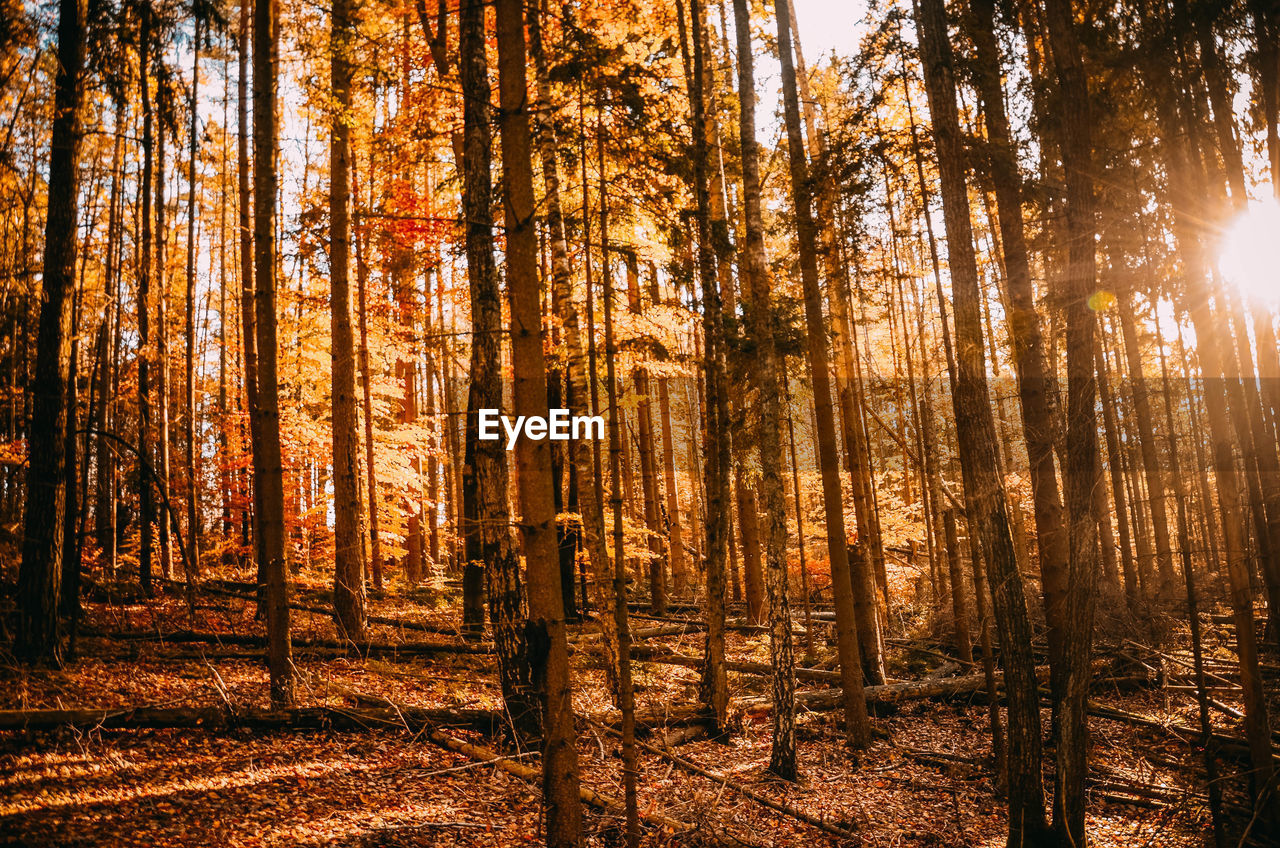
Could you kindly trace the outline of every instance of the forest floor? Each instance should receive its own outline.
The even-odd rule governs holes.
[[[118,730],[100,728],[0,731],[0,846],[515,845],[540,841],[538,788],[493,765],[434,744],[419,729],[384,724],[363,729],[268,732],[246,727]],[[730,779],[732,786],[695,774],[650,750],[641,750],[639,810],[696,826],[692,833],[649,828],[644,844],[939,846],[1004,845],[1006,814],[991,780],[989,712],[979,696],[943,702],[909,701],[878,710],[876,741],[855,762],[841,746],[836,712],[800,712],[798,738],[801,781],[788,785],[769,776],[770,719],[749,711],[727,741],[697,739],[675,748],[679,757]],[[193,619],[178,588],[148,603],[132,597],[102,597],[85,605],[76,661],[60,671],[0,668],[0,710],[165,707],[266,707],[266,673],[260,654],[248,648],[121,637],[190,631],[261,635],[248,600],[202,593]],[[1184,728],[1196,723],[1192,693],[1164,688],[1097,689],[1095,699],[1167,728],[1093,718],[1089,828],[1097,846],[1205,845],[1208,821],[1200,756]],[[491,655],[314,656],[304,646],[295,650],[301,704],[352,708],[375,698],[425,708],[498,708],[502,705]],[[618,742],[596,723],[612,714],[591,636],[574,626],[575,708],[580,716],[578,749],[583,783],[611,798],[623,797]],[[660,713],[696,700],[698,672],[690,668],[637,661],[637,711]],[[372,598],[370,613],[447,630],[459,606],[451,589],[440,586],[403,596]],[[913,679],[959,669],[943,657],[899,646],[890,649],[890,676]],[[593,845],[620,845],[618,812],[585,811]],[[729,659],[768,662],[765,636],[730,632]],[[850,837],[837,837],[739,793],[739,785],[823,820]],[[335,639],[335,627],[325,614],[295,612],[294,638]],[[701,655],[702,634],[695,632],[643,641],[686,655]],[[767,695],[767,677],[730,673],[734,700]],[[374,624],[369,639],[386,643],[450,637]],[[453,737],[501,749],[502,740],[460,727],[438,727]],[[817,664],[831,660],[825,632],[815,626]],[[296,599],[319,606],[325,601],[318,585]],[[536,766],[538,757],[525,751],[518,760]]]

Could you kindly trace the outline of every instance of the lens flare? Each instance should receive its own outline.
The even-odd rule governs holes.
[[[1273,198],[1263,202],[1252,204],[1249,210],[1241,214],[1224,234],[1219,253],[1219,268],[1226,280],[1233,284],[1244,294],[1274,302],[1280,302],[1280,205]]]

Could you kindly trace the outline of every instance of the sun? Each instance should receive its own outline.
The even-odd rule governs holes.
[[[1225,232],[1219,251],[1219,268],[1226,280],[1233,284],[1245,295],[1275,302],[1280,301],[1280,204],[1272,198],[1262,202],[1253,204],[1233,222]]]

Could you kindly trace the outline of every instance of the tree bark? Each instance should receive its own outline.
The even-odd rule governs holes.
[[[255,421],[260,448],[254,456],[255,487],[259,492],[259,554],[263,560],[271,703],[276,708],[290,706],[294,699],[292,651],[290,646],[288,592],[285,553],[284,495],[280,435],[276,292],[277,94],[278,37],[275,0],[255,0],[254,15],[253,84],[254,264],[258,383],[250,414]]]
[[[850,748],[863,748],[869,743],[870,729],[865,706],[860,651],[855,622],[853,590],[844,520],[830,376],[830,360],[817,265],[817,232],[813,217],[808,163],[801,135],[800,117],[786,0],[776,0],[777,31],[790,168],[791,193],[796,216],[797,242],[804,295],[807,330],[807,350],[815,401],[819,463],[823,489],[827,539],[837,616],[838,649],[844,681],[846,740]]]
[[[533,679],[542,698],[543,799],[546,806],[546,835],[548,848],[569,848],[583,843],[577,756],[563,606],[560,591],[550,443],[526,437],[516,444],[522,534],[529,576],[529,633]],[[537,244],[528,105],[523,0],[498,0],[496,7],[504,203],[506,231],[506,274],[510,309],[515,414],[531,416],[548,414],[546,372],[537,259]]]
[[[787,579],[786,544],[786,509],[783,485],[783,457],[781,445],[782,389],[779,378],[780,366],[772,324],[773,311],[765,254],[758,144],[756,138],[754,65],[747,0],[733,0],[738,52],[738,85],[741,93],[739,131],[742,154],[744,224],[746,236],[741,253],[740,277],[743,281],[743,305],[750,340],[755,351],[753,375],[761,407],[757,428],[761,473],[761,490],[765,519],[765,579],[768,596],[772,697],[774,704],[770,771],[788,781],[798,777],[795,744],[795,673]]]
[[[66,497],[67,432],[70,412],[67,406],[68,381],[74,379],[70,358],[76,261],[77,257],[78,167],[81,137],[82,74],[85,62],[85,0],[61,0],[59,7],[53,125],[50,152],[42,286],[33,398],[29,432],[29,463],[21,561],[19,569],[19,621],[16,650],[25,661],[61,665],[62,653],[58,608],[62,567]]]
[[[341,635],[359,641],[365,636],[365,594],[357,422],[354,339],[351,325],[350,266],[350,147],[353,29],[352,17],[356,11],[351,0],[333,0],[329,39],[332,103],[329,177],[330,235],[329,243],[331,359],[332,451],[334,500],[334,614]]]
[[[463,580],[483,580],[487,588],[490,621],[498,654],[503,693],[518,731],[532,738],[538,731],[540,719],[535,701],[534,650],[546,651],[541,642],[530,645],[530,637],[543,638],[521,623],[529,613],[520,572],[519,554],[508,531],[512,521],[508,498],[509,476],[506,451],[501,441],[478,439],[478,409],[502,407],[501,359],[502,319],[501,294],[493,255],[490,170],[490,91],[485,34],[485,4],[469,0],[459,9],[460,73],[464,94],[463,214],[466,221],[466,240],[472,319],[471,383],[468,398],[464,498],[467,571]],[[474,595],[464,601],[464,631],[475,636],[482,621],[483,603]],[[510,219],[508,225],[508,287],[514,284],[514,274],[524,271],[515,265]],[[530,568],[536,568],[542,552],[530,546],[526,530],[525,554]],[[522,505],[528,474],[519,474]],[[503,175],[505,189],[512,167],[518,167],[509,161]],[[544,375],[540,403],[545,408],[546,400]],[[524,525],[534,520],[525,507]],[[509,211],[514,199],[508,196],[503,206]],[[513,350],[514,362],[522,352]],[[504,151],[508,140],[503,132]]]
[[[920,0],[915,10],[936,148],[954,296],[956,342],[952,394],[966,499],[980,553],[990,570],[996,622],[999,630],[1009,703],[1008,772],[1010,848],[1039,844],[1046,832],[1042,783],[1039,699],[1031,650],[1031,636],[1021,579],[1011,537],[1004,486],[997,473],[996,434],[986,378],[977,273],[963,162],[964,154],[956,108],[955,79],[943,0]]]

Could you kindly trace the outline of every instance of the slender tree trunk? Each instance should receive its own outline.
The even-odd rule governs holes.
[[[356,641],[365,639],[365,598],[357,421],[354,342],[350,314],[350,144],[353,30],[352,16],[355,11],[350,0],[335,0],[331,8],[330,47],[331,90],[333,98],[330,137],[330,168],[329,191],[330,221],[329,260],[331,291],[332,454],[334,498],[334,610],[341,636]]]
[[[203,34],[202,18],[196,14],[192,62],[192,81],[190,105],[190,153],[187,176],[188,182],[185,330],[185,383],[184,416],[186,428],[184,441],[187,490],[187,559],[191,564],[192,573],[186,575],[188,582],[198,577],[200,569],[200,523],[199,478],[197,465],[196,382],[195,276],[196,236],[196,172],[198,152],[198,121],[200,51]]]
[[[241,0],[239,40],[237,173],[238,177],[238,214],[241,286],[241,330],[243,353],[244,408],[248,412],[249,438],[254,470],[260,465],[261,440],[257,417],[251,413],[257,408],[258,372],[256,314],[257,286],[255,281],[254,248],[255,233],[251,219],[254,208],[251,190],[249,95],[250,22],[253,5],[249,0]],[[259,590],[259,616],[265,615],[266,568],[267,560],[262,547],[263,535],[260,523],[262,514],[261,492],[255,474],[251,482],[254,556]]]
[[[569,389],[567,394],[572,414],[579,415],[586,411],[588,396],[588,364],[582,338],[577,301],[573,294],[573,284],[561,201],[557,143],[550,114],[553,109],[550,84],[542,42],[540,15],[531,7],[528,14],[530,52],[536,69],[538,106],[536,124],[545,191],[546,215],[552,255],[552,284],[555,290],[553,298],[565,343]],[[605,611],[605,587],[613,585],[613,571],[605,542],[603,508],[599,495],[602,489],[591,453],[592,442],[577,440],[570,445],[571,458],[578,480],[578,498],[587,552],[598,593],[598,606]],[[599,620],[604,637],[606,677],[616,702],[621,700],[621,688],[618,680],[617,637],[613,618],[603,614]]]
[[[380,593],[383,589],[383,560],[379,522],[379,495],[373,431],[372,392],[372,378],[369,355],[367,290],[368,286],[367,238],[365,225],[358,223],[356,229],[357,309],[360,337],[359,364],[361,375],[363,434],[368,493],[369,537],[370,568],[374,589]],[[454,428],[452,417],[447,417],[449,428]],[[369,159],[372,165],[372,152]]]
[[[260,516],[256,525],[261,535],[259,552],[263,559],[271,702],[277,708],[291,705],[294,699],[285,550],[284,495],[280,437],[276,289],[276,269],[277,117],[276,113],[278,52],[277,13],[274,0],[256,0],[254,8],[253,91],[254,251],[255,309],[258,363],[256,405],[249,410],[255,420],[260,448],[255,457],[255,486],[259,493]]]
[[[543,700],[543,797],[546,808],[546,835],[549,848],[580,846],[583,840],[570,670],[568,660],[563,604],[559,591],[556,517],[553,502],[550,443],[526,438],[517,443],[521,521],[530,586],[528,632],[535,647],[531,659],[534,680]],[[497,0],[497,32],[507,269],[508,299],[510,304],[515,414],[547,416],[547,387],[538,273],[530,130],[529,126],[523,0]],[[624,648],[622,662],[629,662]],[[638,823],[632,829],[638,836]]]
[[[955,82],[943,0],[919,0],[916,10],[921,55],[935,139],[954,295],[956,346],[952,394],[966,499],[971,518],[970,532],[977,536],[977,549],[990,570],[996,622],[999,631],[1008,701],[1009,727],[1008,750],[1009,832],[1009,848],[1039,844],[1045,830],[1038,689],[1030,647],[1031,636],[1021,579],[1011,537],[1004,486],[997,473],[996,435],[986,378],[977,273],[963,164],[964,154],[956,108]]]
[[[1096,287],[1096,225],[1093,180],[1093,134],[1091,100],[1071,0],[1045,0],[1046,23],[1058,79],[1058,139],[1066,185],[1065,227],[1067,242],[1067,262],[1063,282],[1067,328],[1066,339],[1067,383],[1066,450],[1063,466],[1069,538],[1068,581],[1061,698],[1055,701],[1057,737],[1053,827],[1060,845],[1085,846],[1085,786],[1089,742],[1086,711],[1089,684],[1093,620],[1099,565],[1093,492],[1098,478],[1095,333],[1097,321],[1092,302]],[[1150,481],[1162,584],[1172,570],[1163,500],[1163,486],[1158,474]]]
[[[468,0],[460,10],[459,29],[461,42],[460,75],[464,91],[465,147],[462,168],[464,177],[463,196],[473,332],[464,475],[464,504],[467,566],[472,578],[485,581],[504,697],[518,732],[531,739],[537,734],[540,719],[534,698],[544,658],[532,656],[523,620],[528,614],[518,554],[508,529],[512,523],[508,499],[509,474],[505,447],[500,440],[479,440],[478,410],[502,408],[501,357],[502,322],[501,295],[492,249],[490,166],[489,82],[485,38],[485,6],[477,0]],[[474,616],[484,611],[479,599],[472,597],[464,608],[464,626],[474,630],[481,624]],[[542,551],[530,545],[530,534],[526,529],[525,552],[530,568],[540,568]],[[517,272],[511,241],[513,221],[508,221],[508,274],[511,285]],[[519,475],[521,503],[525,504],[524,490],[532,471]],[[523,525],[541,519],[524,507]],[[512,165],[509,160],[503,176],[506,188]],[[545,376],[539,403],[546,406]],[[513,329],[527,319],[513,317]],[[540,642],[531,647],[543,652],[548,648]],[[506,209],[514,202],[507,189]],[[514,351],[513,363],[523,352]],[[522,414],[533,414],[528,405]],[[516,457],[524,465],[523,452]],[[552,497],[549,484],[545,496]]]
[[[21,565],[19,569],[19,623],[16,646],[18,655],[29,662],[62,663],[58,609],[64,540],[63,525],[66,508],[66,446],[70,412],[67,407],[68,379],[74,379],[74,371],[69,373],[74,279],[77,259],[78,177],[77,171],[82,131],[80,113],[85,46],[85,3],[81,0],[61,0],[59,7],[57,59],[54,99],[54,116],[50,154],[42,291],[29,442],[29,463]]]
[[[761,473],[761,488],[766,525],[765,540],[766,561],[765,578],[769,603],[770,656],[772,669],[773,731],[770,771],[786,780],[795,780],[798,775],[795,745],[795,674],[787,580],[786,543],[786,515],[781,448],[782,392],[779,378],[780,366],[772,325],[773,308],[767,276],[760,194],[759,154],[755,132],[755,84],[747,0],[734,0],[738,55],[738,80],[741,99],[739,134],[741,143],[746,237],[741,254],[744,311],[755,352],[753,375],[761,407],[757,428]]]
[[[139,251],[136,259],[138,348],[137,354],[138,384],[139,529],[139,580],[143,593],[150,596],[152,592],[153,523],[155,518],[150,462],[145,460],[152,455],[151,432],[152,417],[150,380],[151,340],[150,323],[152,229],[153,221],[151,213],[153,169],[153,113],[150,88],[151,66],[151,4],[143,4],[140,13],[138,44],[143,160],[139,186],[140,224],[141,229]]]
[[[702,0],[690,0],[692,39],[692,70],[689,87],[693,149],[693,186],[696,199],[697,267],[703,302],[703,333],[705,338],[706,424],[703,455],[706,492],[706,615],[708,627],[700,697],[711,709],[717,731],[724,732],[728,729],[728,690],[724,664],[725,572],[731,538],[731,511],[730,496],[731,446],[727,392],[725,328],[720,287],[717,280],[710,222],[710,202],[706,171],[708,157],[705,110],[702,27]],[[683,2],[677,2],[684,56],[690,56]]]
[[[845,529],[839,473],[839,459],[830,381],[830,362],[817,265],[817,234],[812,212],[808,163],[801,135],[800,114],[793,63],[787,0],[776,0],[778,45],[782,74],[782,88],[790,165],[791,191],[796,217],[797,242],[805,304],[809,363],[814,391],[819,461],[827,526],[826,530],[836,608],[838,646],[842,675],[847,742],[851,748],[863,748],[869,743],[870,728],[863,691],[862,666],[855,622],[853,588]]]

